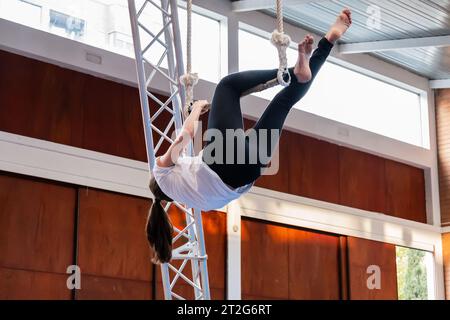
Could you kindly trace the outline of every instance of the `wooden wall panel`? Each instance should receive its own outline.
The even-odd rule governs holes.
[[[0,130],[78,147],[81,146],[82,115],[81,110],[81,93],[86,75],[73,71],[12,54],[0,50],[0,101]]]
[[[436,114],[437,130],[438,152],[439,169],[440,191],[441,217],[442,224],[446,226],[450,224],[450,89],[436,90]]]
[[[386,191],[385,168],[385,164],[383,159],[351,149],[340,147],[340,201],[342,205],[359,208],[365,210],[382,213],[386,211]]]
[[[241,250],[242,260],[241,264],[242,274],[242,299],[271,299],[316,300],[323,299],[336,300],[340,299],[340,274],[339,237],[290,227],[277,225],[267,222],[244,218],[242,222],[242,245]]]
[[[98,277],[86,275],[82,275],[81,283],[82,289],[76,291],[76,300],[152,300],[152,283],[150,282],[131,280],[127,280],[116,278],[110,278]]]
[[[126,135],[126,121],[125,115],[136,106],[128,106],[128,110],[123,109],[123,98],[122,85],[117,83],[93,77],[86,77],[86,83],[85,90],[83,90],[83,102],[82,106],[84,113],[83,147],[87,149],[129,158],[130,156],[129,150],[126,150],[130,142]]]
[[[339,236],[339,263],[340,285],[340,300],[349,300],[349,284],[348,251],[348,241],[347,236]]]
[[[67,275],[51,273],[32,271],[20,270],[4,268],[0,267],[0,300],[71,300],[71,292],[66,285]]]
[[[392,161],[386,159],[385,163],[387,190],[387,204],[386,213],[393,216],[425,223],[427,222],[426,210],[425,179],[423,170]]]
[[[242,235],[241,252],[242,259],[241,266],[242,273],[241,278],[243,297],[254,296],[276,299],[289,299],[289,260],[288,229],[284,227],[249,219],[242,219],[241,228]]]
[[[210,287],[225,291],[226,281],[226,267],[227,237],[227,222],[226,213],[217,211],[211,211],[203,214],[203,224],[205,236],[207,255],[208,253],[208,267],[210,275]]]
[[[290,193],[319,200],[335,203],[339,203],[339,150],[338,146],[302,135],[292,133],[289,137],[289,150],[288,154],[289,166],[289,189]]]
[[[87,188],[79,188],[79,218],[78,263],[83,273],[88,275],[145,281],[152,281],[152,265],[150,261],[150,249],[147,242],[145,231],[145,225],[150,203],[148,199],[140,198]]]
[[[290,133],[286,131],[282,133],[282,138],[276,150],[275,157],[271,163],[272,167],[270,170],[274,169],[276,165],[275,163],[278,162],[278,169],[276,174],[268,174],[269,171],[266,171],[266,175],[261,176],[256,182],[255,186],[263,188],[269,189],[280,192],[289,193],[289,157],[285,156],[289,153],[289,142],[288,137]]]
[[[443,250],[444,270],[445,281],[446,299],[450,301],[450,233],[446,233],[448,234],[443,234],[443,239],[442,237],[443,243]]]
[[[349,290],[351,300],[398,300],[397,285],[396,256],[396,249],[394,245],[357,238],[348,237],[348,246]],[[369,290],[367,284],[367,280],[370,275],[367,274],[367,268],[372,265],[379,266],[381,270],[381,290]]]
[[[1,51],[0,60],[0,93],[0,130],[6,131],[137,160],[145,161],[146,157],[138,92],[136,88],[94,77],[10,53]],[[424,200],[422,192],[424,185],[414,185],[421,182],[401,169],[399,173],[391,176],[399,179],[386,181],[383,174],[383,159],[323,142],[285,130],[282,135],[280,145],[280,169],[277,175],[263,177],[256,182],[257,186],[274,190],[350,206],[362,209],[380,212],[422,222],[426,212],[410,211],[409,207],[424,210],[421,205],[414,206],[413,202],[419,204]],[[447,201],[450,209],[450,199],[446,190],[446,170],[441,160],[441,180],[443,219],[447,219]],[[446,91],[442,91],[437,100],[442,104],[439,130],[445,134],[448,124],[445,114],[448,104]],[[170,116],[165,111],[154,124],[161,127],[168,123]],[[415,184],[401,189],[399,181],[405,176]],[[169,145],[165,141],[159,151],[164,152]],[[252,126],[254,121],[244,120],[246,127]],[[445,156],[446,148],[441,147],[441,159]],[[441,133],[441,144],[446,145],[446,140]],[[390,191],[391,197],[386,199],[387,187]],[[156,110],[156,103],[151,103],[152,110]],[[159,138],[155,133],[154,142],[158,142]],[[340,156],[335,156],[338,148]],[[156,95],[163,101],[162,96]]]
[[[340,237],[290,228],[288,229],[289,255],[289,299],[296,300],[340,300],[340,294],[339,248],[339,238]]]
[[[76,189],[69,186],[15,176],[0,174],[0,266],[5,267],[59,273],[65,273],[68,266],[73,264],[74,217],[76,201]]]
[[[139,92],[136,88],[127,86],[122,86],[123,90],[123,107],[126,111],[122,113],[124,118],[124,133],[126,136],[129,144],[128,149],[129,158],[140,161],[147,162],[147,157],[142,119],[142,114],[140,104]]]
[[[242,294],[241,296],[241,300],[258,300],[262,301],[269,300],[284,300],[282,299],[277,299],[269,297],[254,295]]]

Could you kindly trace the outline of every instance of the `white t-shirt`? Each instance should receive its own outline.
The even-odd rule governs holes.
[[[190,208],[194,208],[206,211],[222,208],[230,202],[238,198],[250,190],[253,184],[246,185],[237,189],[233,189],[224,183],[221,179],[202,159],[201,155],[194,157],[181,156],[175,165],[170,167],[161,167],[156,164],[153,170],[153,174],[158,185],[165,194],[176,201],[186,205]]]

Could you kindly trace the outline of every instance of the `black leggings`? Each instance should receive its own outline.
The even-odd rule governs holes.
[[[257,139],[250,139],[249,134],[243,133],[243,117],[241,112],[240,99],[243,93],[256,86],[275,78],[278,70],[247,71],[231,74],[223,78],[217,86],[212,102],[208,123],[208,129],[215,129],[221,132],[223,139],[223,147],[213,150],[212,146],[216,139],[211,138],[206,147],[203,158],[212,170],[217,173],[224,183],[234,188],[240,187],[255,182],[261,175],[263,170],[268,165],[267,161],[260,161],[259,156],[257,161],[249,161],[252,153],[259,152],[260,140],[267,139],[266,143],[267,149],[263,154],[271,157],[273,152],[276,147],[285,121],[291,109],[299,100],[305,96],[317,74],[329,55],[333,45],[324,37],[319,43],[310,60],[310,66],[313,78],[307,83],[299,83],[293,72],[293,68],[289,69],[292,79],[291,84],[280,91],[269,104],[261,117],[253,128]],[[216,161],[206,160],[205,155],[209,151],[213,157],[218,152],[222,152],[223,161]],[[234,152],[231,156],[232,161],[226,161],[228,152],[227,147],[230,143],[234,143]],[[277,130],[279,137],[271,141],[270,130]],[[235,137],[227,138],[226,129],[231,129],[235,133]],[[238,161],[238,152],[245,155],[244,163]],[[260,129],[265,129],[269,131],[267,135],[262,135]],[[238,143],[239,135],[245,143]],[[209,145],[211,150],[207,151]]]

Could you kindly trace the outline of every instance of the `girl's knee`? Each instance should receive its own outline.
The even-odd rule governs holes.
[[[218,86],[231,86],[233,81],[231,80],[233,80],[233,76],[232,75],[228,75],[224,77],[219,81]]]

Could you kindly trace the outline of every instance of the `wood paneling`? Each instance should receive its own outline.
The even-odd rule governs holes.
[[[263,301],[268,300],[284,300],[279,298],[278,299],[270,297],[259,296],[255,295],[242,294],[241,297],[242,300],[259,300]]]
[[[150,201],[146,199],[86,188],[79,188],[79,221],[78,230],[79,234],[78,249],[79,266],[84,274],[106,277],[145,281],[152,281],[152,265],[150,261],[150,249],[147,242],[145,231],[145,227]]]
[[[426,212],[425,189],[425,184],[424,171],[420,169],[409,166],[392,161],[386,160],[385,164],[387,189],[387,207],[386,213],[396,217],[412,220],[419,222],[426,223],[427,221]]]
[[[84,82],[87,76],[80,73],[2,51],[0,51],[0,77],[0,129],[5,131],[50,141],[79,147],[81,146],[82,114],[81,101]]]
[[[124,157],[130,157],[130,153],[128,149],[130,142],[126,135],[127,131],[126,114],[131,112],[136,106],[129,105],[127,111],[123,105],[123,96],[122,85],[116,83],[93,77],[86,77],[86,85],[83,94],[83,102],[82,106],[84,113],[83,147],[87,149],[111,154]]]
[[[86,275],[82,275],[81,282],[82,289],[76,291],[76,299],[79,300],[152,300],[152,283],[148,282],[131,280],[127,280],[115,278],[105,278]]]
[[[398,299],[397,286],[396,256],[396,249],[394,245],[357,238],[348,237],[348,257],[350,300],[394,300]],[[370,290],[367,285],[367,281],[370,276],[367,272],[368,266],[378,266],[381,270],[381,289]]]
[[[137,89],[121,84],[87,75],[10,53],[0,51],[0,68],[5,71],[0,74],[0,130],[137,160],[146,161],[146,155],[138,93]],[[282,135],[279,147],[279,170],[276,175],[264,176],[257,181],[257,186],[273,190],[350,206],[362,209],[390,214],[411,220],[422,221],[425,214],[421,205],[414,206],[425,200],[421,192],[425,185],[416,185],[415,175],[400,169],[400,172],[392,175],[392,180],[386,181],[382,173],[384,164],[382,159],[360,152],[354,151],[285,130]],[[441,161],[441,200],[444,221],[450,206],[450,192],[444,191],[450,188],[450,170],[446,170]],[[154,123],[159,127],[164,127],[170,120],[170,113],[164,112]],[[441,114],[448,109],[446,102],[449,95],[442,91]],[[445,116],[441,116],[439,130],[445,134],[448,123]],[[402,189],[399,182],[403,176],[411,180],[412,185]],[[164,142],[159,152],[165,152],[169,143]],[[246,128],[253,125],[254,121],[244,120]],[[441,159],[446,156],[446,148],[441,147]],[[158,104],[151,102],[151,110],[156,110]],[[441,135],[441,144],[447,144],[447,140]],[[153,141],[158,142],[160,137],[155,133]],[[386,199],[387,188],[392,195]],[[156,95],[160,100],[165,101],[164,96]],[[207,128],[206,114],[203,119]],[[404,167],[394,165],[390,167],[400,168]],[[412,206],[415,211],[409,210]]]
[[[242,295],[257,296],[262,296],[275,299],[289,299],[289,260],[288,229],[284,227],[249,219],[242,219],[241,228],[242,235],[241,252],[242,259],[241,266],[242,273],[241,277],[242,289]]]
[[[439,170],[440,190],[441,220],[443,225],[450,225],[450,89],[436,90],[436,114],[437,130],[438,152]]]
[[[121,84],[55,66],[1,51],[0,56],[0,67],[10,72],[3,72],[0,77],[0,129],[6,131],[36,138],[138,160],[145,161],[146,157],[138,90]]]
[[[68,266],[73,264],[74,217],[76,201],[76,189],[68,186],[15,176],[0,174],[0,267],[36,270],[47,272],[65,273]]]
[[[146,162],[147,158],[143,125],[142,120],[142,114],[140,106],[139,93],[136,88],[125,86],[123,86],[123,107],[126,111],[122,113],[125,119],[124,122],[124,134],[126,135],[128,143],[128,158]]]
[[[354,150],[341,147],[340,152],[340,201],[342,205],[359,208],[365,210],[382,213],[386,211],[386,191],[385,168],[385,164],[383,159],[378,157]]]
[[[290,228],[288,230],[289,256],[289,299],[298,300],[338,300],[340,296],[339,253],[339,237],[307,231]]]
[[[443,250],[444,270],[445,281],[446,299],[450,301],[450,233],[446,233],[448,234],[443,234],[443,239],[442,237],[443,243]]]
[[[210,286],[214,288],[225,290],[226,281],[225,276],[226,271],[227,231],[226,226],[227,224],[226,213],[217,211],[210,211],[212,212],[203,213],[203,224],[205,236],[206,247],[206,251],[208,255],[208,271],[210,275]]]
[[[41,272],[10,269],[0,267],[0,300],[71,300],[71,290],[68,289],[66,283],[67,279],[67,275]]]
[[[340,298],[339,237],[272,224],[266,222],[249,219],[242,219],[242,245],[241,249],[242,261],[242,299],[254,299],[262,297],[273,299],[291,299],[295,300],[320,299],[327,299],[336,300]]]
[[[85,81],[85,86],[83,92],[83,100],[81,105],[83,112],[83,130],[82,147],[86,149],[92,150],[132,159],[143,161],[147,160],[138,89],[102,79],[89,76]],[[168,122],[166,111],[155,123],[157,126],[162,121]],[[157,135],[154,136],[156,144]]]
[[[339,283],[340,290],[340,300],[349,300],[349,280],[348,257],[348,247],[347,236],[339,236],[339,266],[340,284]]]
[[[289,163],[289,189],[290,193],[319,200],[335,203],[339,203],[339,146],[301,135],[293,133],[289,135],[289,152],[284,155],[288,155]]]

